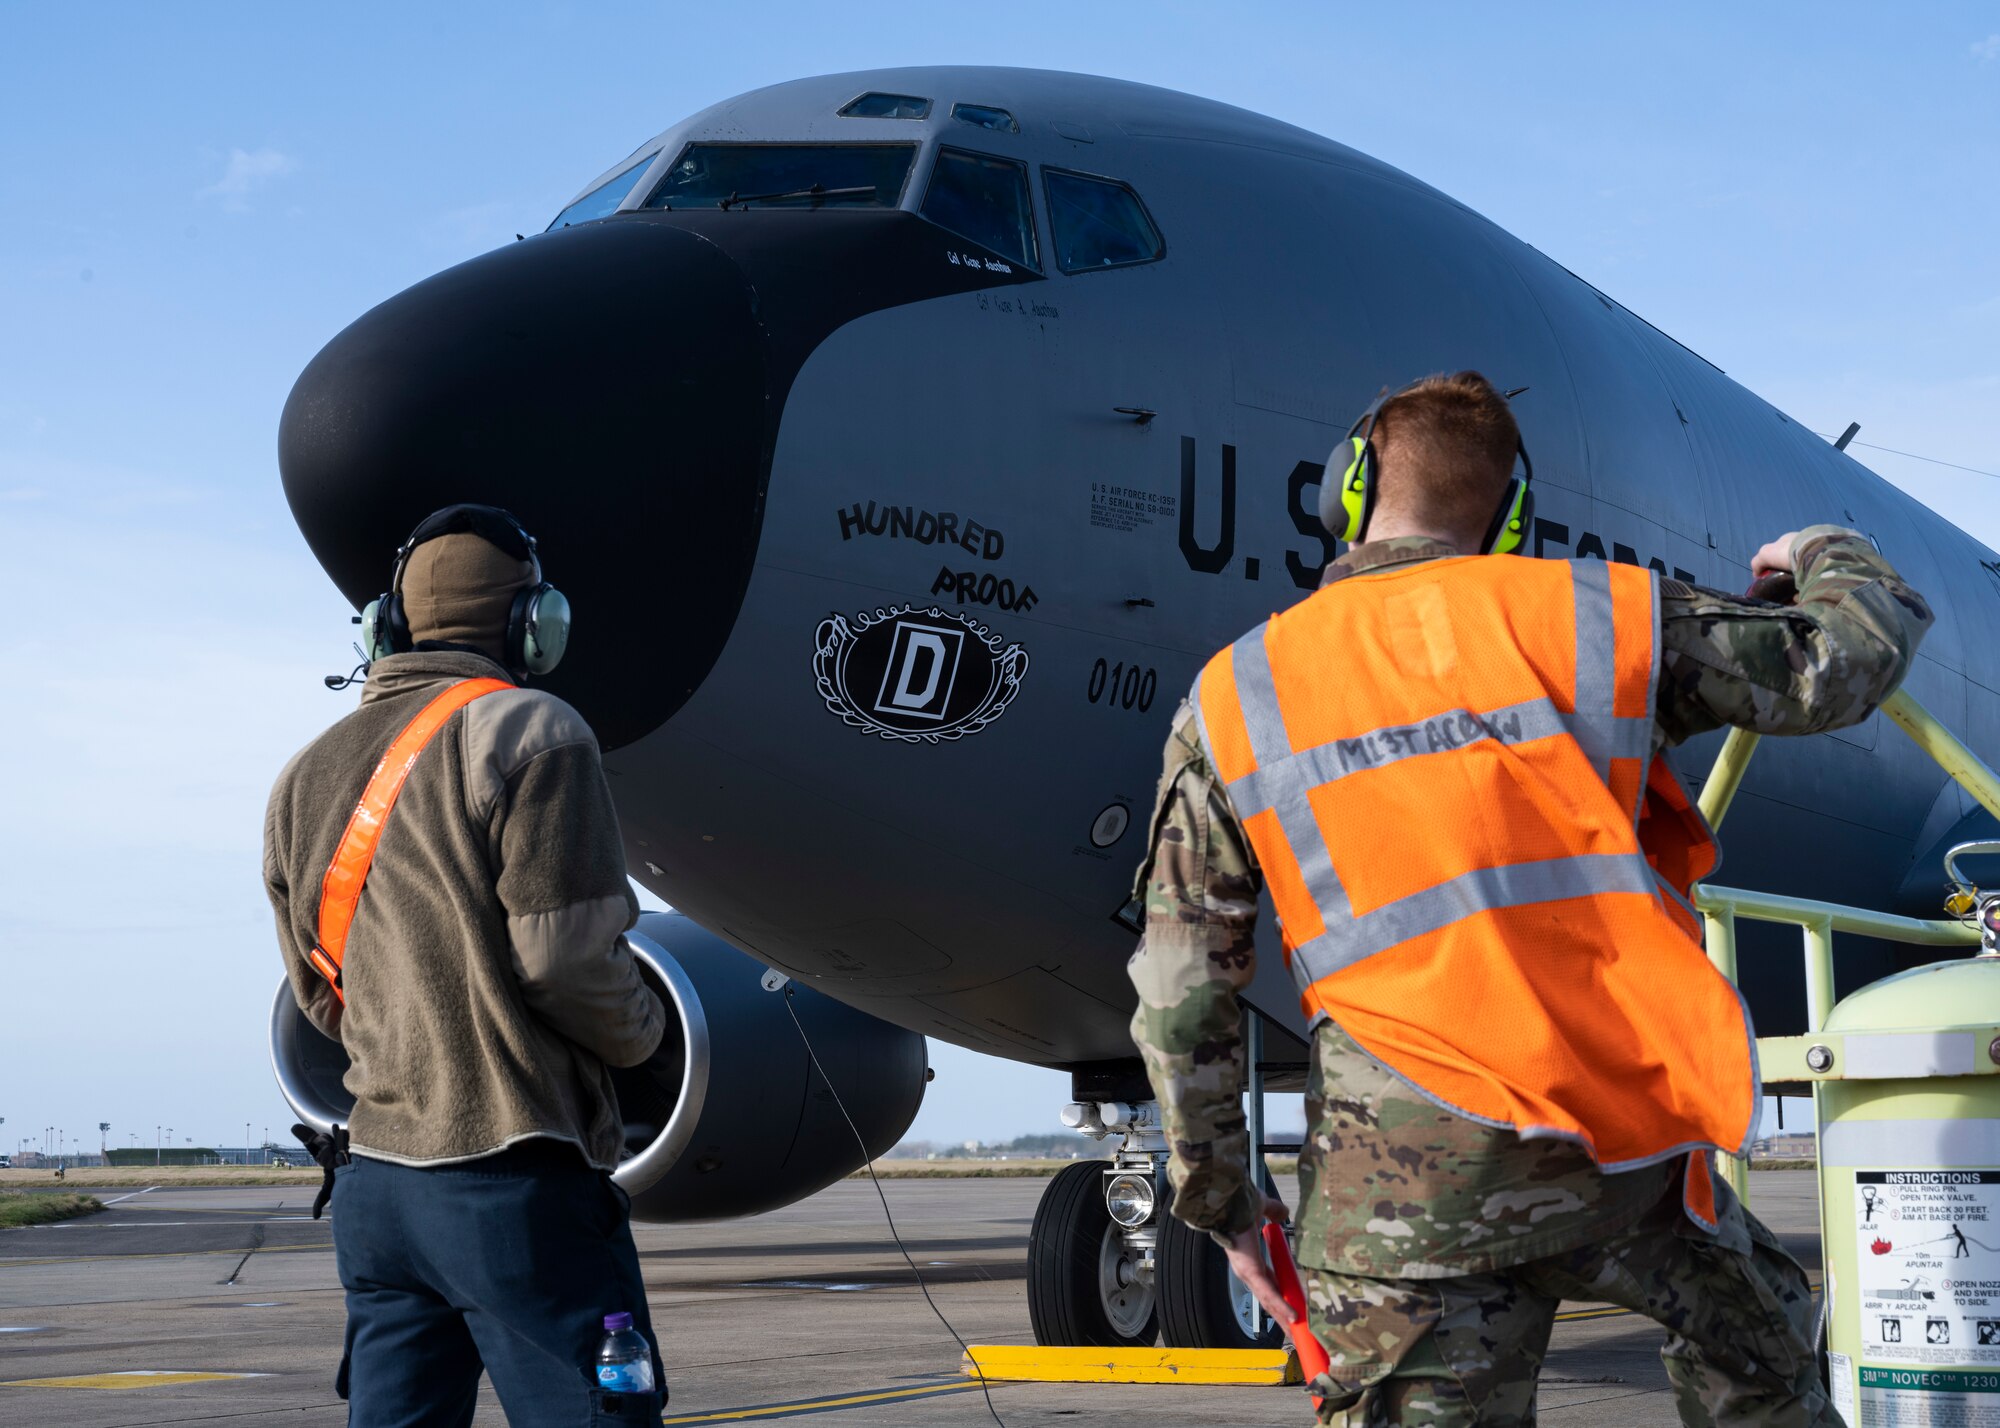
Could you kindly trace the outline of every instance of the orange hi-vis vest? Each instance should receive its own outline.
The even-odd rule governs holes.
[[[517,687],[498,678],[476,678],[456,682],[430,701],[397,736],[379,762],[347,824],[322,883],[317,916],[317,939],[307,956],[313,967],[327,980],[340,1004],[345,1005],[343,978],[345,949],[355,912],[390,811],[419,755],[456,712],[484,695]]]
[[[1580,1143],[1607,1173],[1633,1169],[1689,1152],[1685,1205],[1701,1224],[1716,1223],[1706,1149],[1746,1150],[1761,1097],[1747,1007],[1702,952],[1690,889],[1717,865],[1715,841],[1670,770],[1651,758],[1659,653],[1657,582],[1650,570],[1603,562],[1472,556],[1345,578],[1264,623],[1212,658],[1192,694],[1203,745],[1263,869],[1307,1016],[1335,1021],[1365,1049],[1432,1099],[1485,1125]]]

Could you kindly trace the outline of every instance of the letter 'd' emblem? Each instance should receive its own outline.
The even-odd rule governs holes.
[[[902,618],[895,623],[893,644],[881,695],[873,706],[878,714],[942,720],[948,708],[966,632]]]
[[[1018,643],[1006,644],[991,630],[959,612],[907,606],[828,618],[817,628],[813,664],[818,692],[829,711],[851,726],[892,741],[938,743],[976,733],[998,718],[1017,695],[1029,664],[1028,654]]]

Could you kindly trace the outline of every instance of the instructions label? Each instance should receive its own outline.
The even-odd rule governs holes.
[[[1859,1421],[1855,1428],[2000,1428],[2000,1374],[1975,1371],[1892,1368],[1863,1365],[1858,1372]]]
[[[2000,1366],[2000,1170],[1889,1170],[1855,1172],[1858,1306],[1864,1358],[1890,1363]],[[1878,1422],[1867,1413],[1868,1394],[1862,1391],[1863,1422]],[[1944,1422],[1925,1419],[1879,1419],[1883,1422]]]

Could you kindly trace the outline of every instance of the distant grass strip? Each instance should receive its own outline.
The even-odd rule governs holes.
[[[197,1187],[290,1185],[318,1184],[323,1174],[316,1164],[295,1169],[255,1166],[229,1166],[197,1167],[70,1167],[66,1183],[94,1189],[121,1187],[143,1189],[150,1186]],[[51,1186],[55,1183],[51,1169],[0,1169],[0,1187]]]
[[[995,1160],[956,1157],[937,1161],[888,1159],[874,1161],[875,1173],[882,1179],[1010,1178],[1048,1178],[1073,1162],[1068,1160],[1042,1159]],[[851,1172],[849,1179],[868,1179],[866,1168]],[[1099,1162],[1109,1167],[1109,1160]]]
[[[0,1190],[0,1228],[12,1228],[61,1221],[105,1208],[95,1196],[71,1193],[32,1194]]]
[[[1074,1161],[1053,1159],[1018,1159],[1000,1160],[954,1157],[936,1160],[887,1159],[875,1161],[875,1173],[883,1180],[900,1180],[964,1178],[1048,1178]],[[1808,1159],[1753,1160],[1752,1171],[1815,1169],[1815,1162]],[[1298,1160],[1292,1156],[1267,1156],[1267,1163],[1273,1175],[1288,1176],[1297,1174]],[[863,1169],[851,1172],[847,1179],[867,1179],[868,1171]]]

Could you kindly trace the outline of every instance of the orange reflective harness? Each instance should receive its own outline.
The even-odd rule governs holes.
[[[478,698],[517,686],[497,678],[476,678],[456,683],[428,703],[392,742],[373,773],[346,826],[336,852],[323,878],[318,913],[316,942],[308,955],[310,963],[330,984],[337,999],[345,1006],[342,976],[345,949],[351,925],[388,816],[418,756],[456,712]]]

